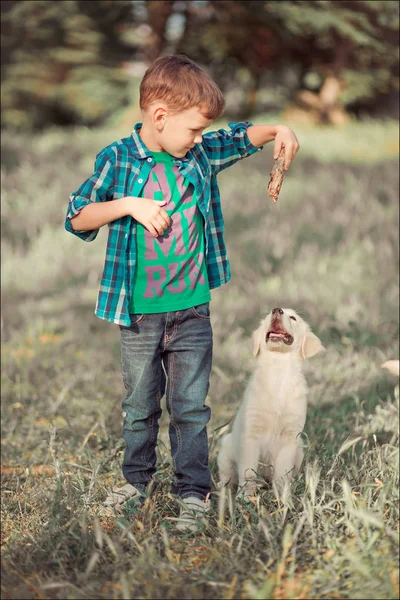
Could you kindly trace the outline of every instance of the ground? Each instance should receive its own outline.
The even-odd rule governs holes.
[[[211,311],[214,334],[214,363],[208,402],[213,410],[209,430],[211,471],[217,483],[216,460],[221,433],[234,415],[253,365],[250,334],[273,306],[288,306],[303,314],[328,351],[306,362],[306,374],[310,390],[308,417],[304,436],[305,460],[287,498],[278,498],[271,487],[261,491],[252,504],[240,505],[227,494],[223,505],[215,494],[215,510],[204,530],[196,537],[175,535],[172,521],[178,509],[168,490],[171,479],[167,410],[162,414],[157,492],[141,512],[126,519],[96,519],[92,507],[103,499],[109,486],[123,482],[120,469],[123,447],[121,436],[123,385],[120,375],[119,328],[93,316],[107,233],[102,230],[95,242],[88,245],[63,230],[68,195],[91,173],[96,152],[122,134],[111,130],[54,130],[31,136],[3,134],[3,226],[2,511],[3,598],[398,598],[398,397],[395,379],[380,368],[383,361],[398,357],[398,126],[392,122],[363,122],[340,129],[325,128],[296,130],[301,149],[285,178],[277,205],[266,195],[272,161],[272,145],[219,175],[225,219],[225,236],[232,269],[232,282],[212,293]]]

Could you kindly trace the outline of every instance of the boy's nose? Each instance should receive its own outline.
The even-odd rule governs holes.
[[[201,143],[202,141],[202,135],[197,135],[194,140],[195,143]]]

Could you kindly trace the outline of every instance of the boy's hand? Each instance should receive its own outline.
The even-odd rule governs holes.
[[[297,138],[294,132],[288,127],[284,125],[277,125],[277,133],[275,138],[274,149],[274,160],[278,157],[282,147],[282,145],[285,149],[285,163],[284,167],[287,171],[291,162],[296,154],[300,148]]]
[[[128,197],[129,207],[129,214],[144,226],[155,238],[162,235],[169,226],[170,224],[170,218],[166,211],[162,208],[168,201],[157,201],[147,198]]]

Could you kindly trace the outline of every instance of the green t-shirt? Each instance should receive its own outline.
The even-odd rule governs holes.
[[[137,260],[132,297],[130,304],[130,313],[155,313],[182,310],[210,301],[210,294],[205,257],[204,221],[197,205],[196,193],[192,184],[183,178],[173,161],[173,157],[165,152],[153,152],[154,165],[142,192],[142,197],[168,201],[164,207],[171,220],[170,226],[163,235],[156,238],[139,223],[137,223]]]

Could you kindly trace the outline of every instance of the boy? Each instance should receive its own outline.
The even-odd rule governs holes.
[[[196,517],[205,515],[209,507],[208,499],[211,487],[206,426],[210,417],[210,410],[205,401],[208,392],[212,355],[212,332],[209,312],[210,290],[230,280],[230,270],[223,238],[223,223],[216,174],[260,149],[265,144],[275,139],[274,156],[285,146],[286,169],[299,148],[296,135],[286,126],[253,126],[249,123],[230,124],[232,131],[219,130],[202,136],[202,132],[223,113],[224,99],[215,82],[193,62],[184,56],[168,56],[157,59],[146,72],[140,86],[140,104],[143,122],[136,124],[131,135],[106,147],[97,155],[94,174],[71,195],[65,225],[67,230],[86,241],[94,241],[100,227],[108,223],[109,233],[105,263],[95,312],[99,317],[119,325],[121,332],[122,375],[127,393],[122,405],[124,412],[123,436],[126,443],[122,472],[128,483],[110,493],[103,506],[108,510],[116,510],[142,503],[155,468],[160,401],[165,391],[170,420],[169,432],[175,480],[172,491],[180,498],[182,509],[176,526],[182,531],[195,530]]]

